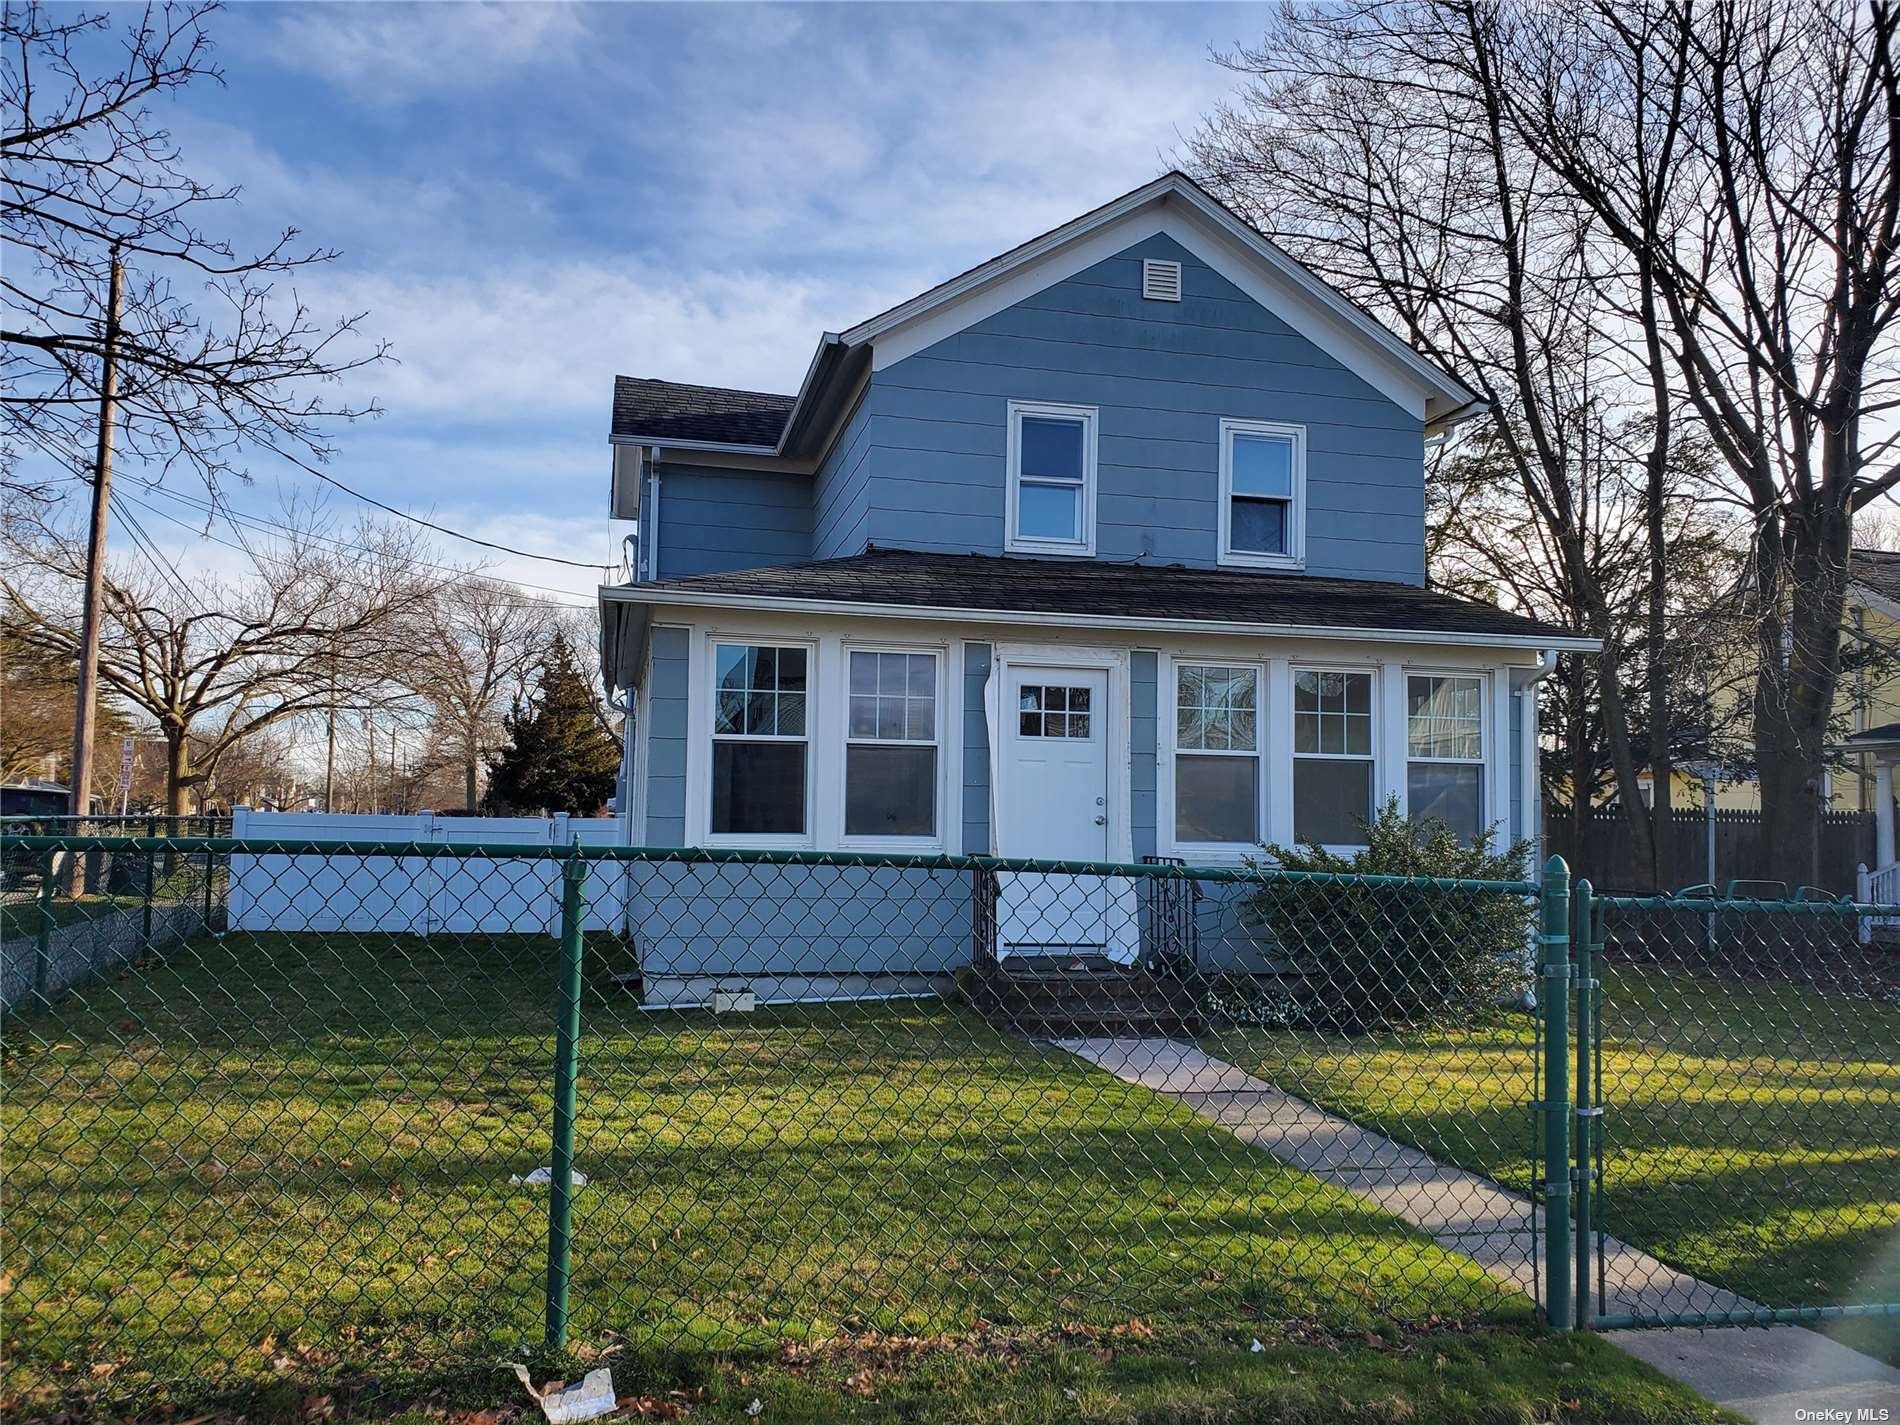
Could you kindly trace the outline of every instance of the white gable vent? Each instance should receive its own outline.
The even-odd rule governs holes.
[[[1142,294],[1146,300],[1181,301],[1182,275],[1182,265],[1177,261],[1143,259]]]

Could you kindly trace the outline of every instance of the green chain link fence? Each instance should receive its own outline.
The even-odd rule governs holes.
[[[1347,1331],[1451,1320],[1527,1319],[1538,1302],[1561,1327],[1591,1310],[1596,1226],[1684,1266],[1666,1235],[1640,1232],[1635,1181],[1617,1179],[1619,1065],[1572,1049],[1617,1041],[1615,994],[1575,996],[1562,863],[1538,881],[1450,881],[1215,868],[812,853],[29,836],[9,838],[6,866],[39,867],[40,928],[69,916],[57,858],[102,855],[202,870],[196,924],[60,986],[35,983],[5,1019],[5,1394],[20,1402],[129,1401],[175,1386],[234,1392],[287,1378],[397,1394],[438,1374],[553,1347],[741,1351],[840,1337],[1145,1328],[1241,1331],[1292,1321]],[[1880,1112],[1834,1126],[1891,1148],[1892,1084]],[[1894,1005],[1856,998],[1871,1063]],[[1632,1052],[1669,1065],[1692,1016]],[[8,977],[38,942],[9,932],[0,949]],[[1576,1152],[1608,1164],[1596,1193],[1572,1171]],[[1579,889],[1578,914],[1600,928],[1606,902]],[[1817,1221],[1847,1222],[1843,1203],[1816,1200]]]

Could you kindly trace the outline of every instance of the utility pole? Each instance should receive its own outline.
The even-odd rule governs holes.
[[[103,344],[99,415],[75,708],[74,747],[69,809],[77,817],[90,814],[97,689],[97,673],[110,488],[116,418],[117,350],[123,295],[123,265],[115,248],[112,258]],[[83,878],[83,869],[74,873]]]

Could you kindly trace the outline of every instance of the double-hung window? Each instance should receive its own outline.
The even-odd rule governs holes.
[[[1091,407],[1011,401],[1007,412],[1007,547],[1011,552],[1093,554],[1094,548],[1097,410]]]
[[[809,651],[806,647],[717,643],[713,647],[713,709],[710,830],[716,836],[805,836],[808,832],[808,675]]]
[[[1303,426],[1229,419],[1221,421],[1219,540],[1220,560],[1223,564],[1268,567],[1294,567],[1302,563],[1304,548],[1305,431]]]
[[[1366,842],[1365,824],[1371,819],[1374,781],[1373,678],[1371,672],[1295,669],[1293,691],[1294,773],[1294,835],[1296,840],[1330,846],[1361,846]]]
[[[1175,665],[1174,839],[1177,846],[1219,846],[1260,844],[1260,675],[1257,667],[1183,663]]]
[[[937,832],[939,658],[935,653],[848,649],[848,694],[845,765],[845,835],[853,837],[934,838]]]
[[[1411,819],[1442,821],[1466,844],[1475,843],[1484,831],[1484,679],[1475,676],[1411,675],[1408,679],[1408,808]]]

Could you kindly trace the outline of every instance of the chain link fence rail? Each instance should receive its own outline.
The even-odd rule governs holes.
[[[1704,887],[1670,897],[1595,896],[1584,882],[1578,887],[1579,1030],[1574,1051],[1579,1085],[1578,1180],[1586,1189],[1577,1222],[1580,1319],[1607,1326],[1839,1320],[1828,1329],[1879,1355],[1900,1363],[1900,947],[1892,906],[1860,906],[1813,892],[1756,900],[1747,885]]]
[[[1429,1320],[1526,1317],[1540,1296],[1568,1323],[1569,1256],[1545,1260],[1537,1225],[1552,1158],[1567,1163],[1569,1104],[1549,1091],[1570,1065],[1561,1032],[1546,1055],[1538,976],[1568,975],[1560,872],[1548,885],[941,856],[34,836],[9,838],[5,855],[40,871],[37,931],[66,913],[58,857],[128,857],[160,883],[196,866],[191,921],[174,940],[67,984],[50,971],[9,1007],[5,1028],[7,1393],[17,1399],[130,1398],[166,1385],[236,1391],[275,1381],[358,1381],[385,1393],[438,1372],[550,1346],[767,1349],[793,1339],[1144,1324],[1237,1328],[1296,1320],[1356,1331]]]
[[[229,832],[228,817],[70,817],[0,818],[0,1009],[12,1009],[32,999],[69,989],[96,975],[183,944],[191,936],[210,932],[223,899],[227,866],[212,852],[188,854],[168,847],[167,838],[220,836]],[[140,837],[159,849],[98,850],[97,837]],[[30,850],[21,837],[58,837],[47,850]]]

